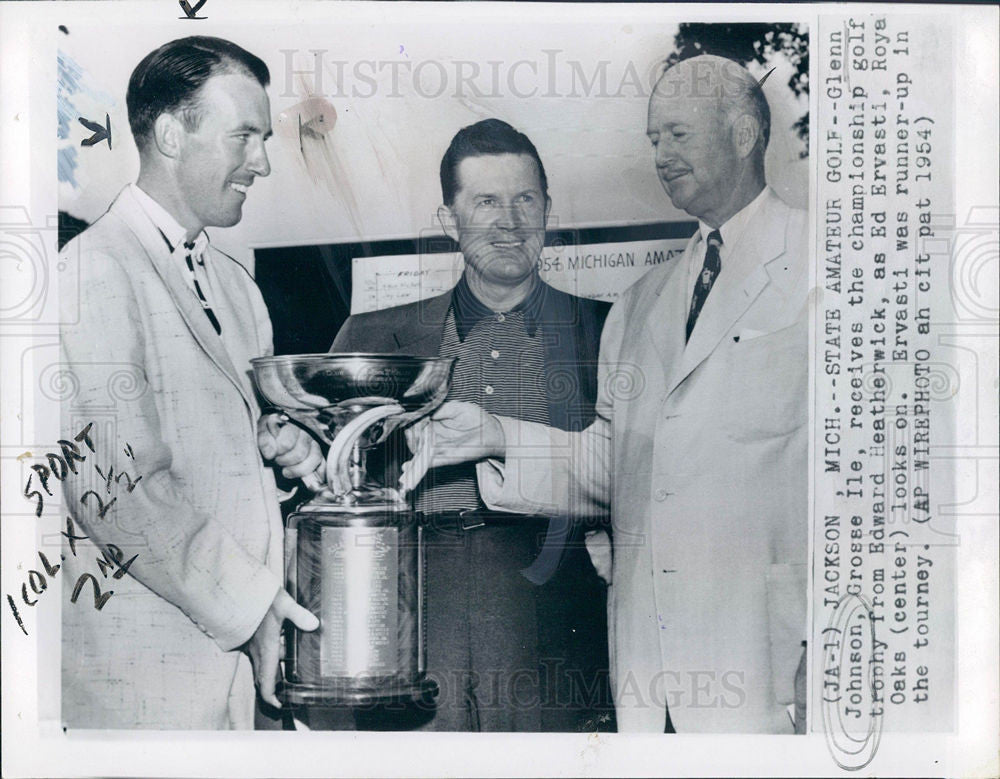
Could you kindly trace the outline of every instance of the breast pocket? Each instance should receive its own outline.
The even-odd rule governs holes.
[[[807,326],[803,320],[782,329],[736,342],[729,336],[729,402],[727,412],[730,418],[730,437],[737,441],[758,440],[790,434],[806,423],[808,374]]]

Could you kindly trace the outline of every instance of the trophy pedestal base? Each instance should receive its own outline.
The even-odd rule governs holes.
[[[291,709],[308,708],[364,707],[378,704],[412,700],[429,700],[437,696],[439,689],[437,682],[425,678],[408,684],[396,681],[382,685],[364,686],[353,686],[348,684],[326,683],[320,685],[282,681],[278,684],[277,695],[283,706]]]

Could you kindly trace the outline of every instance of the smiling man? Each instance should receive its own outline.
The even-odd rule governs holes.
[[[605,588],[586,555],[581,528],[566,517],[516,515],[485,510],[477,488],[474,464],[436,470],[414,493],[415,505],[427,517],[427,668],[442,689],[436,705],[357,712],[357,727],[467,731],[573,731],[612,727],[607,670]],[[608,304],[565,294],[541,282],[537,269],[551,203],[544,166],[531,140],[503,121],[489,118],[458,131],[440,162],[443,203],[437,214],[446,233],[457,242],[465,261],[464,274],[453,291],[415,303],[349,317],[332,346],[334,352],[363,351],[457,358],[448,399],[472,401],[499,413],[568,430],[582,430],[593,418],[597,349]],[[269,456],[278,450],[265,434],[261,446]],[[297,475],[317,465],[313,458],[301,464]],[[326,727],[353,725],[341,720]]]
[[[271,352],[271,326],[261,295],[246,269],[211,245],[204,228],[236,225],[251,184],[271,171],[264,145],[271,132],[267,67],[260,59],[227,40],[198,36],[173,41],[146,55],[131,75],[126,98],[130,124],[140,156],[139,180],[122,191],[105,214],[63,250],[80,261],[68,263],[61,294],[68,305],[82,292],[79,318],[65,317],[61,332],[62,363],[74,382],[75,396],[62,404],[64,433],[79,429],[78,419],[98,421],[93,437],[98,464],[142,477],[130,493],[123,490],[101,519],[80,500],[91,486],[85,478],[65,481],[68,507],[87,540],[65,555],[71,585],[111,543],[134,559],[126,577],[114,582],[114,595],[99,612],[81,603],[63,608],[63,722],[71,728],[251,728],[254,721],[254,674],[264,700],[274,704],[280,625],[288,618],[307,631],[316,627],[317,619],[295,603],[282,587],[282,526],[273,475],[262,463],[255,440],[259,411],[247,374],[250,359]],[[135,461],[122,459],[127,443]]]

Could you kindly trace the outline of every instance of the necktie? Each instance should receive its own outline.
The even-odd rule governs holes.
[[[708,236],[706,242],[706,249],[703,267],[696,283],[693,294],[686,329],[686,339],[689,340],[697,319],[717,276],[721,269],[720,248],[723,242],[719,230],[713,230]]]
[[[195,291],[206,315],[217,333],[221,335],[221,325],[207,299],[203,282],[205,278],[204,269],[204,243],[184,242],[183,249],[185,256],[185,264],[192,278]]]

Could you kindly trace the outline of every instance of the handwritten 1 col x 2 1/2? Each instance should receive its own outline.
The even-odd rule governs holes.
[[[89,423],[71,441],[61,439],[57,442],[61,449],[60,453],[50,452],[45,455],[46,464],[33,464],[23,493],[26,498],[36,500],[35,515],[41,517],[44,506],[43,492],[51,497],[50,477],[61,482],[73,475],[79,475],[77,464],[87,461],[87,453],[81,453],[81,442],[92,454],[95,450],[90,433],[94,423]],[[33,608],[48,588],[48,579],[53,579],[61,568],[61,564],[52,564],[40,549],[38,555],[44,573],[35,569],[29,570],[27,580],[21,586],[21,603]],[[112,579],[121,579],[139,555],[134,555],[125,562],[122,550],[114,544],[106,544],[97,562],[100,573],[107,579],[109,571],[114,571]],[[100,581],[91,572],[85,572],[78,577],[70,598],[75,605],[87,581],[92,583],[95,609],[101,610],[115,591],[102,592]],[[125,477],[127,493],[131,493],[141,479],[141,475],[134,479],[124,470],[116,474],[113,465],[103,469],[95,464],[95,469],[105,486],[105,493],[110,495],[112,484],[120,484]],[[106,513],[117,500],[117,495],[107,501],[95,490],[86,490],[80,499],[85,506],[89,504],[88,498],[93,497],[97,504],[98,518],[103,519]],[[72,517],[66,516],[66,529],[60,534],[67,539],[72,556],[76,557],[76,540],[87,540],[89,536],[77,535]],[[24,634],[29,635],[14,597],[7,593],[8,604],[19,627]],[[130,459],[134,459],[132,448],[127,443],[123,450]],[[32,489],[32,480],[36,475],[41,489]],[[36,597],[31,599],[29,588]]]

